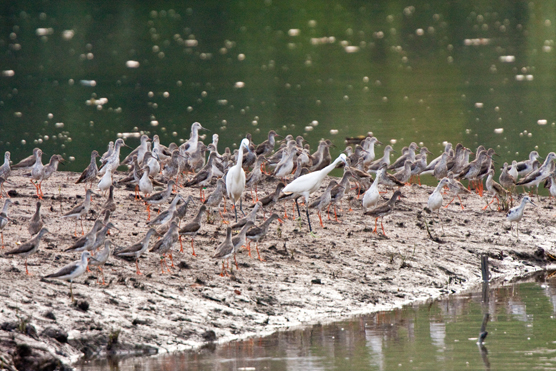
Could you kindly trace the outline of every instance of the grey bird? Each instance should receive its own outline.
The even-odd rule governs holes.
[[[160,262],[162,271],[162,274],[164,274],[164,267],[166,267],[169,274],[171,272],[166,262],[166,254],[170,253],[169,254],[172,263],[171,266],[174,267],[172,254],[171,250],[173,246],[179,239],[178,228],[177,220],[172,221],[169,229],[166,233],[161,239],[157,241],[150,251],[161,255],[162,257]]]
[[[252,221],[247,221],[240,231],[240,233],[232,238],[233,250],[234,261],[236,266],[236,269],[239,270],[238,264],[237,262],[236,255],[240,248],[246,244],[246,235],[248,231],[249,230],[253,227],[255,223]],[[249,248],[249,257],[251,257],[250,250]]]
[[[45,276],[45,278],[52,278],[69,281],[70,283],[70,292],[71,300],[74,301],[72,290],[72,286],[73,280],[77,278],[83,274],[87,270],[88,264],[88,259],[94,260],[89,251],[84,251],[81,256],[81,259],[69,264],[65,266],[55,273]]]
[[[260,225],[252,228],[247,232],[246,237],[250,240],[247,248],[250,252],[250,242],[255,241],[256,245],[256,249],[258,256],[259,261],[265,261],[260,255],[258,247],[259,242],[265,237],[268,232],[271,223],[275,220],[281,221],[278,214],[274,213],[264,222]]]
[[[41,202],[39,200],[36,204],[36,210],[33,216],[30,220],[29,222],[28,229],[30,235],[33,236],[39,232],[42,228],[44,224],[41,217],[40,210],[41,206]]]
[[[218,246],[214,255],[213,254],[213,258],[216,259],[222,260],[222,270],[219,276],[224,276],[224,274],[228,275],[225,268],[224,264],[224,260],[228,260],[234,253],[234,246],[232,242],[232,236],[231,238],[232,230],[230,227],[227,227],[225,240]]]
[[[5,249],[3,235],[3,230],[7,225],[9,221],[8,214],[8,210],[9,206],[13,203],[10,199],[6,199],[3,206],[2,210],[0,213],[0,233],[2,245],[2,249]]]
[[[102,267],[103,267],[110,257],[111,256],[110,241],[104,241],[104,249],[99,252],[95,257],[95,260],[91,261],[88,266],[96,266],[100,272],[102,277],[102,285],[105,285],[105,279]]]
[[[91,196],[95,193],[90,189],[86,191],[85,200],[63,215],[62,218],[72,218],[76,219],[76,229],[74,233],[76,236],[77,224],[77,220],[81,218],[82,234],[84,234],[84,230],[82,217],[87,215],[90,209],[91,201]]]
[[[183,247],[181,244],[181,235],[191,236],[192,255],[196,256],[194,248],[194,239],[197,233],[201,229],[202,223],[202,218],[207,209],[205,205],[202,205],[193,221],[187,224],[179,230],[180,242],[180,252],[183,252]]]
[[[17,248],[13,250],[6,252],[6,255],[17,255],[21,256],[25,258],[25,267],[27,275],[31,275],[28,270],[27,261],[28,256],[38,251],[40,241],[44,234],[49,233],[49,232],[46,228],[42,228],[39,232],[30,239],[24,242]]]
[[[71,246],[64,250],[64,252],[74,252],[91,251],[96,240],[96,236],[98,231],[103,227],[103,221],[97,219],[94,224],[92,228],[88,233],[81,237],[71,245]]]
[[[147,251],[149,243],[151,237],[157,233],[154,228],[150,228],[144,238],[140,241],[130,246],[119,249],[114,252],[114,256],[127,257],[134,257],[136,265],[136,275],[141,275],[142,274],[139,269],[138,262],[141,255]]]

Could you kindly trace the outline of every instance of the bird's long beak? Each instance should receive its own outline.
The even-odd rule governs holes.
[[[383,143],[377,140],[375,143],[376,144],[383,145]]]
[[[200,130],[209,131],[210,131],[210,130],[204,127],[200,127]]]
[[[430,155],[434,154],[428,150],[425,152],[428,154],[432,154]]]
[[[537,207],[537,204],[536,204],[531,201],[528,202],[530,203],[534,206]]]

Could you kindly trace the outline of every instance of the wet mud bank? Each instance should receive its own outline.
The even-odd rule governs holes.
[[[36,254],[29,256],[28,265],[31,276],[25,274],[24,258],[3,255],[28,238],[27,224],[36,209],[35,189],[26,178],[14,174],[6,185],[14,202],[9,211],[10,222],[4,230],[5,249],[0,252],[0,370],[43,370],[68,369],[81,358],[115,354],[149,354],[198,348],[210,342],[222,342],[269,334],[275,331],[389,309],[470,289],[481,283],[480,256],[489,255],[493,279],[506,280],[546,268],[551,262],[546,253],[553,252],[555,225],[552,202],[542,197],[537,207],[527,208],[519,229],[519,241],[495,204],[483,211],[485,199],[475,195],[464,198],[465,210],[455,203],[440,211],[440,219],[424,211],[431,187],[414,185],[401,188],[403,196],[392,214],[384,218],[386,237],[373,232],[375,220],[364,215],[353,190],[346,195],[338,213],[340,223],[323,215],[324,228],[320,227],[317,214],[311,214],[315,235],[309,235],[306,221],[292,221],[292,201],[286,204],[290,219],[273,223],[267,236],[258,246],[265,261],[258,260],[252,243],[252,258],[245,249],[238,252],[239,271],[234,267],[229,277],[220,277],[221,262],[212,258],[215,248],[224,240],[226,227],[216,210],[212,210],[195,239],[196,257],[191,255],[190,240],[184,239],[184,253],[179,252],[179,243],[174,246],[174,267],[171,274],[160,272],[160,255],[146,253],[139,263],[143,275],[137,275],[134,261],[110,257],[104,269],[106,285],[97,283],[100,276],[95,268],[73,282],[74,303],[69,296],[69,283],[43,278],[78,258],[78,254],[62,252],[74,242],[75,221],[59,217],[84,199],[84,188],[73,184],[80,174],[61,172],[42,185],[45,192],[42,209],[44,224],[49,230]],[[109,238],[115,246],[127,246],[141,239],[147,231],[145,205],[134,200],[132,190],[122,187],[115,190],[117,208],[110,219],[120,230],[113,230]],[[193,218],[200,206],[198,189],[179,188],[179,195],[195,197],[195,204],[190,206],[182,225]],[[84,222],[86,232],[99,215],[106,198],[94,197],[91,211]],[[269,179],[259,186],[259,195],[266,195],[275,189],[277,180]],[[283,203],[265,212],[267,218],[273,211],[284,217]],[[244,206],[252,204],[251,193],[244,192]],[[224,216],[232,220],[229,207]],[[257,224],[264,220],[260,211]],[[348,213],[348,200],[354,210]],[[323,181],[322,191],[330,179]],[[205,189],[208,195],[214,185]]]

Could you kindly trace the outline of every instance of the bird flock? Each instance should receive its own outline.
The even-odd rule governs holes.
[[[309,233],[314,234],[309,209],[317,212],[320,226],[324,228],[323,215],[333,209],[334,219],[339,222],[337,209],[342,210],[341,203],[347,198],[350,212],[355,199],[361,204],[364,218],[370,217],[376,219],[373,233],[377,233],[379,218],[383,235],[387,236],[381,219],[393,212],[405,186],[414,181],[419,183],[422,175],[434,176],[439,183],[427,200],[425,211],[440,213],[446,193],[451,197],[445,208],[457,197],[460,207],[464,210],[462,195],[486,196],[485,210],[496,200],[499,211],[507,211],[506,218],[511,224],[521,221],[527,202],[535,206],[530,196],[523,196],[517,206],[511,208],[519,186],[538,188],[543,181],[552,196],[556,196],[555,153],[551,151],[541,164],[538,151],[532,151],[527,160],[504,163],[497,183],[494,179],[495,171],[494,150],[479,146],[474,152],[458,143],[454,149],[449,142],[438,157],[428,161],[429,150],[413,142],[402,149],[398,158],[391,162],[392,154],[396,153],[391,145],[385,145],[382,158],[375,155],[375,146],[383,144],[370,134],[353,147],[349,145],[335,160],[330,155],[331,141],[323,138],[314,153],[302,136],[280,136],[272,129],[268,134],[268,139],[256,146],[248,134],[233,153],[228,147],[220,154],[218,148],[218,134],[212,135],[212,142],[206,146],[198,132],[208,130],[196,122],[191,127],[190,139],[181,144],[162,145],[157,134],[152,139],[143,134],[136,149],[129,147],[122,138],[109,143],[107,151],[101,156],[97,150],[92,151],[90,163],[75,182],[84,186],[85,200],[59,217],[75,220],[74,243],[63,251],[82,254],[80,259],[45,277],[68,280],[73,300],[71,282],[93,266],[97,266],[105,284],[102,267],[111,256],[134,259],[138,276],[142,274],[139,267],[139,258],[148,252],[159,254],[161,273],[170,273],[177,248],[183,253],[183,238],[191,238],[191,255],[196,256],[194,242],[197,233],[202,229],[204,219],[219,214],[222,226],[226,224],[226,237],[216,248],[211,258],[222,262],[221,276],[229,275],[231,258],[239,270],[236,254],[244,246],[251,256],[250,244],[255,241],[258,260],[264,261],[258,247],[274,221],[286,222],[291,205],[291,218],[302,224],[299,200],[303,202]],[[49,231],[44,225],[40,214],[41,202],[44,196],[43,185],[65,160],[59,155],[51,156],[49,164],[43,166],[41,149],[35,148],[32,155],[12,165],[9,152],[5,152],[4,163],[0,168],[0,197],[7,196],[0,217],[0,233],[4,249],[4,232],[9,224],[9,208],[13,203],[4,187],[11,184],[9,177],[13,170],[21,169],[35,187],[37,199],[36,211],[28,223],[30,238],[5,254],[25,257],[25,268],[28,275],[27,258],[38,250],[41,240]],[[146,232],[140,240],[125,246],[115,246],[108,237],[111,229],[119,229],[109,219],[118,206],[113,197],[115,188],[128,187],[134,191],[134,199],[146,207]],[[98,218],[87,233],[83,222],[91,209],[92,197],[99,192],[107,196]],[[343,165],[343,177],[330,181],[318,197],[311,199],[312,194],[321,189],[328,173]],[[276,181],[276,189],[259,199],[258,184],[270,181]],[[199,199],[190,195],[186,198],[179,193],[185,187],[199,187]],[[267,218],[267,211],[283,204],[283,218],[274,212]],[[187,210],[198,202],[200,206],[186,223]],[[234,221],[227,220],[227,200],[232,204]],[[251,210],[245,215],[243,200],[252,199]],[[121,161],[121,150],[127,146],[131,152]],[[380,194],[394,190],[386,202]],[[157,206],[158,214],[151,218],[151,206]],[[264,221],[257,225],[257,217],[262,210]],[[344,196],[353,189],[356,194],[350,198]],[[204,194],[207,187],[214,188],[209,195]],[[116,171],[127,165],[127,172]],[[79,223],[82,234],[77,239]],[[161,212],[161,208],[170,202],[169,206]]]

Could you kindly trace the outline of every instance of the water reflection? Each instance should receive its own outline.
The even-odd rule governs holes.
[[[556,298],[556,279],[539,275],[518,283],[489,290],[487,297],[481,292],[456,296],[436,302],[417,306],[410,306],[390,312],[381,312],[347,321],[326,325],[317,325],[307,329],[276,333],[269,337],[206,347],[201,350],[147,358],[133,358],[105,361],[93,361],[82,365],[78,368],[85,371],[116,370],[265,370],[362,370],[421,369],[434,370],[457,369],[484,369],[525,370],[556,367],[556,358],[549,356],[556,352],[553,334],[554,324],[554,302]]]

